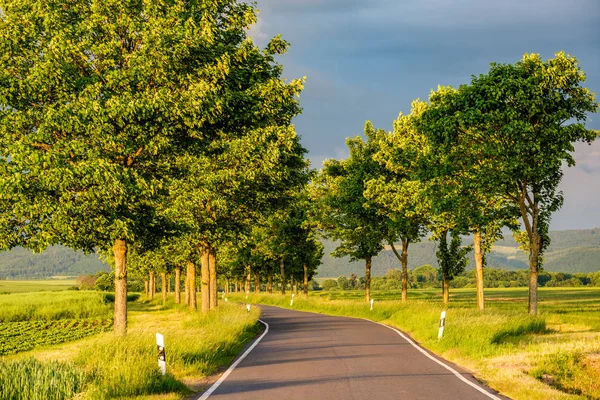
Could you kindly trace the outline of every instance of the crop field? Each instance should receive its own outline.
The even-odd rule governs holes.
[[[38,347],[53,345],[80,339],[103,332],[112,330],[112,318],[93,318],[91,319],[70,319],[54,321],[35,320],[31,321],[9,322],[0,323],[0,356],[31,350]]]
[[[375,300],[373,312],[364,299],[364,291],[340,290],[311,292],[307,300],[300,293],[291,308],[328,314],[367,318],[397,327],[408,333],[423,346],[445,358],[469,369],[481,380],[515,400],[580,399],[600,399],[600,288],[539,288],[539,315],[534,317],[527,314],[527,288],[485,289],[486,309],[483,313],[475,309],[475,289],[452,289],[448,308],[441,305],[441,289],[417,289],[408,291],[409,302],[401,303],[401,291],[371,291]],[[250,294],[248,301],[290,308],[290,295]],[[437,340],[440,312],[447,309],[446,327],[443,339]],[[242,299],[244,295],[233,295],[232,300]]]
[[[76,285],[75,279],[57,279],[55,280],[40,280],[30,281],[8,280],[0,280],[0,294],[31,292],[46,291],[62,291]]]

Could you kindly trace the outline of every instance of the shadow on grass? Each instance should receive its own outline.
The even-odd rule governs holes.
[[[553,332],[547,328],[545,319],[541,318],[532,318],[531,320],[519,321],[504,328],[499,330],[492,336],[491,341],[492,344],[500,344],[509,341],[521,341],[526,338],[526,335],[531,334],[545,334]]]

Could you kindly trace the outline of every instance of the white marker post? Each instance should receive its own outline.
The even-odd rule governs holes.
[[[440,340],[442,338],[445,324],[446,311],[442,311],[441,314],[439,330],[438,335],[438,340]]]
[[[295,294],[292,294],[291,303],[290,301],[290,306],[294,305],[293,304]]]
[[[246,304],[247,313],[248,311],[249,313],[251,308],[250,304]]]
[[[156,339],[158,355],[158,365],[163,376],[166,374],[166,358],[165,354],[164,337],[161,333],[156,333]]]
[[[228,302],[228,298],[224,297],[226,298],[224,298],[225,302]]]
[[[374,300],[375,299],[371,299],[370,302],[370,308],[371,312],[373,310]]]
[[[222,299],[226,298],[225,297],[225,291],[223,291],[221,292],[222,296]]]

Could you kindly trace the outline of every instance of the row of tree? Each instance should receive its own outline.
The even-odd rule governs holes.
[[[438,244],[437,258],[441,269],[444,302],[448,301],[449,282],[465,269],[467,252],[474,250],[478,309],[484,310],[483,275],[486,255],[504,227],[511,228],[529,256],[529,312],[536,315],[538,278],[544,251],[549,245],[548,229],[552,213],[559,209],[564,195],[558,190],[563,165],[574,166],[573,144],[579,141],[591,143],[599,132],[585,128],[587,113],[597,112],[598,106],[593,93],[583,86],[585,75],[575,58],[560,52],[547,61],[535,54],[527,54],[516,64],[492,64],[488,73],[473,77],[470,83],[457,88],[441,87],[431,93],[428,102],[415,100],[409,115],[399,115],[390,133],[376,128],[368,121],[365,126],[364,135],[346,139],[350,154],[346,160],[326,160],[322,172],[312,185],[312,193],[317,204],[319,226],[329,237],[341,242],[334,255],[348,255],[353,260],[364,260],[366,264],[365,285],[367,302],[369,300],[371,259],[388,243],[402,264],[402,300],[406,300],[408,284],[407,260],[409,244],[421,240],[429,231]],[[474,246],[462,247],[460,235],[473,235]],[[395,243],[402,243],[396,250]]]
[[[582,273],[540,272],[537,283],[541,287],[563,287],[600,286],[600,272]],[[484,286],[490,288],[528,287],[529,282],[528,270],[507,270],[491,268],[484,268]],[[442,284],[441,270],[430,265],[424,265],[408,271],[408,287],[414,289],[441,288]],[[372,278],[371,286],[372,290],[402,290],[402,271],[397,269],[389,269],[384,276]],[[324,290],[358,290],[363,289],[364,277],[358,277],[353,274],[349,277],[341,276],[337,279],[327,279],[321,283]],[[450,283],[450,288],[476,288],[476,270],[469,270],[457,275]]]
[[[228,281],[251,275],[250,267],[261,262],[263,270],[271,287],[276,264],[283,292],[286,280],[284,265],[290,264],[293,278],[298,279],[297,269],[302,267],[305,283],[317,266],[321,248],[313,236],[313,226],[304,223],[305,185],[309,179],[308,161],[291,121],[301,111],[297,100],[304,80],[285,81],[275,57],[286,52],[288,44],[277,36],[262,50],[247,37],[248,28],[256,21],[256,6],[231,0],[181,1],[94,2],[73,0],[66,9],[62,3],[37,0],[17,0],[0,3],[0,248],[26,247],[39,251],[56,242],[77,250],[101,251],[114,269],[115,304],[114,327],[116,334],[127,333],[127,277],[131,272],[148,277],[147,287],[155,287],[156,275],[173,272],[178,283],[185,268],[187,304],[196,309],[196,273],[200,269],[203,312],[217,307],[218,273]],[[175,284],[177,302],[179,284]]]

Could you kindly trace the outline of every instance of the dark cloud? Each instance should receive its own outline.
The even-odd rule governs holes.
[[[260,45],[279,32],[291,43],[290,53],[281,58],[285,76],[290,78],[307,76],[307,82],[301,100],[305,112],[294,121],[315,165],[325,158],[344,156],[345,137],[361,134],[365,120],[372,120],[375,125],[388,130],[400,111],[409,112],[411,100],[418,98],[427,99],[431,89],[439,84],[456,86],[469,82],[471,75],[487,72],[490,62],[515,63],[526,52],[540,53],[544,58],[552,57],[555,52],[563,50],[578,57],[581,67],[589,74],[586,86],[600,94],[600,0],[506,0],[500,1],[476,0],[257,0],[261,12],[258,23],[251,33]],[[594,154],[600,147],[595,143],[593,147],[577,147],[575,154],[578,164],[565,173],[562,186],[565,192],[565,207],[553,218],[553,229],[600,226],[600,214],[594,198],[590,198],[590,185],[600,188],[600,153]],[[600,130],[600,116],[591,117],[588,126]],[[587,218],[576,216],[578,210],[586,210]]]

